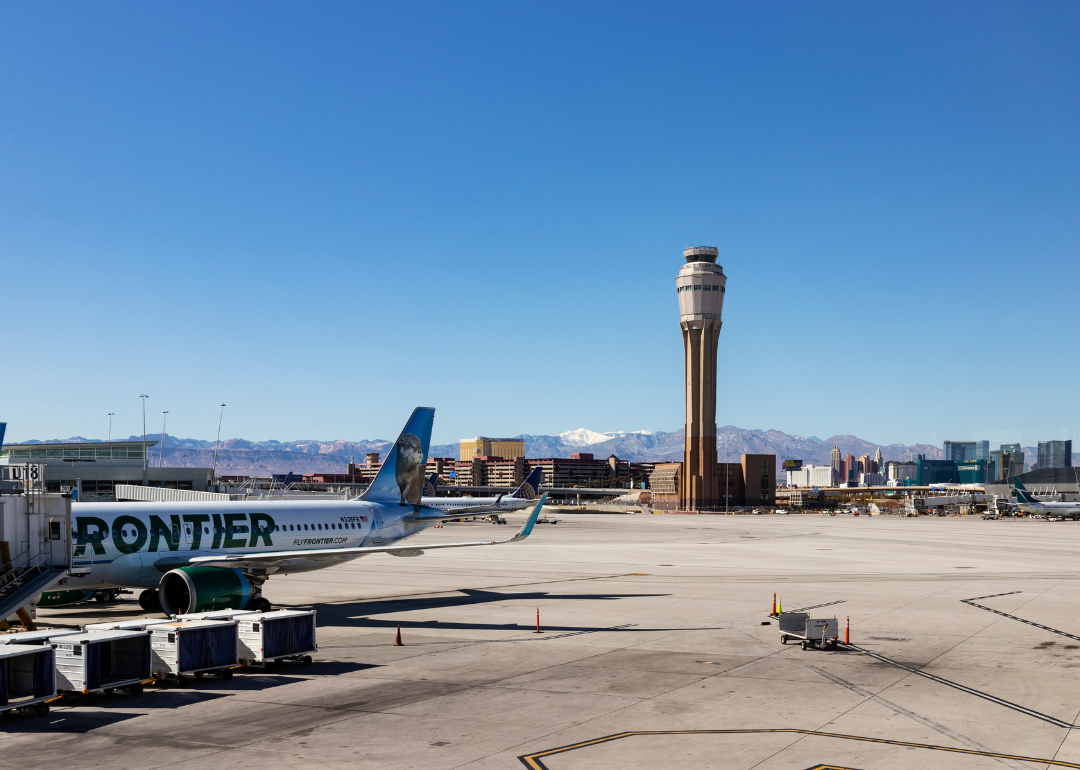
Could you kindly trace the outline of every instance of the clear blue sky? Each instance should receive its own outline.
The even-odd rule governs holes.
[[[1073,3],[912,3],[890,3],[86,3],[0,4],[0,309],[4,317],[2,409],[10,440],[105,435],[110,410],[116,436],[141,431],[138,394],[148,393],[154,431],[167,408],[173,435],[213,439],[220,402],[227,402],[224,435],[254,439],[393,438],[414,405],[437,406],[435,442],[480,434],[557,433],[571,428],[676,430],[682,422],[682,356],[674,281],[686,244],[717,245],[729,280],[721,347],[718,423],[822,436],[847,432],[881,443],[980,438],[1002,441],[1079,437],[1076,403],[1080,348],[1074,312],[1080,281],[1080,5]]]

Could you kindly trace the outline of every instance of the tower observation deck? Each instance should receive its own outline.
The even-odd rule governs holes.
[[[704,247],[690,247],[683,252],[687,263],[680,269],[676,280],[685,360],[685,410],[683,470],[679,482],[680,508],[684,510],[708,510],[719,505],[716,440],[716,387],[718,336],[722,325],[722,311],[727,282],[721,265],[716,264],[718,248]]]

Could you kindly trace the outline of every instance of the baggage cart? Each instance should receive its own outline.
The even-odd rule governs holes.
[[[240,655],[248,664],[262,665],[270,671],[276,663],[286,660],[300,662],[304,665],[311,665],[311,653],[317,652],[316,627],[316,612],[312,610],[278,610],[270,612],[236,617],[239,627]]]
[[[232,669],[239,665],[238,648],[238,630],[236,621],[225,619],[208,620],[201,619],[192,621],[173,620],[148,626],[153,656],[152,669],[156,678],[174,677],[182,683],[188,675],[201,678],[209,672],[227,680],[232,678]]]
[[[790,612],[781,614],[778,619],[778,625],[782,644],[787,644],[789,640],[799,640],[804,650],[811,648],[826,650],[836,650],[837,644],[839,627],[837,618],[826,618],[814,619],[807,613]]]
[[[24,710],[42,717],[49,713],[48,701],[57,697],[54,649],[48,645],[3,644],[0,648],[0,713],[16,710]]]
[[[63,692],[81,693],[92,697],[100,692],[110,693],[123,688],[133,695],[140,695],[143,690],[143,683],[151,678],[150,638],[145,630],[95,630],[71,634],[65,633],[50,639],[49,643],[55,650],[57,689]]]
[[[48,646],[50,639],[82,633],[78,630],[56,629],[39,629],[39,630],[0,635],[0,645],[7,645],[11,644],[19,645]]]
[[[206,620],[212,620],[223,619],[228,620],[237,619],[242,616],[247,615],[255,615],[260,614],[258,610],[234,609],[224,609],[220,610],[216,610],[172,616],[172,620],[177,621]]]

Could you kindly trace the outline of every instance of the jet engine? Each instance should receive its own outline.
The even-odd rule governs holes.
[[[159,584],[158,593],[162,609],[168,616],[224,609],[263,609],[268,607],[268,602],[261,597],[261,584],[246,575],[240,569],[203,566],[176,568],[164,574]]]

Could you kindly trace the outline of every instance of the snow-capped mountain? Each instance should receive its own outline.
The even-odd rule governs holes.
[[[602,443],[618,438],[624,438],[631,435],[642,435],[649,436],[654,435],[649,431],[619,431],[600,433],[584,428],[580,428],[575,430],[567,431],[556,436],[565,444],[569,446],[585,446]]]

